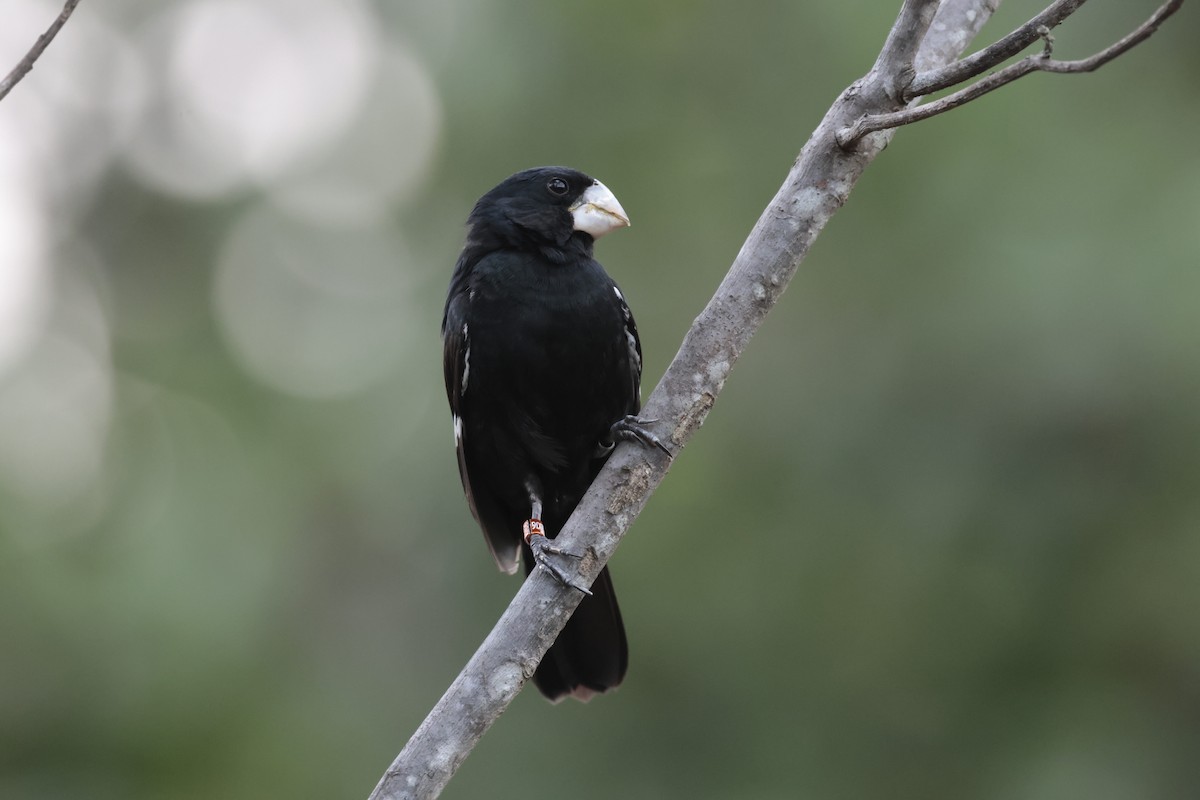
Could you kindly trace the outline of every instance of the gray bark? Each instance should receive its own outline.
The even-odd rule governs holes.
[[[866,116],[895,112],[907,106],[913,80],[919,75],[932,76],[958,58],[996,8],[1000,0],[906,0],[872,71],[843,91],[808,140],[780,188],[755,225],[722,283],[686,334],[679,351],[647,401],[642,416],[659,421],[652,429],[678,452],[687,444],[713,407],[735,362],[789,283],[821,229],[846,201],[859,176],[890,141],[892,129],[867,134],[846,150],[838,144],[836,133]],[[539,569],[527,579],[492,631],[386,772],[371,796],[375,800],[435,798],[479,739],[522,688],[582,597]],[[590,584],[666,474],[670,461],[655,449],[624,444],[615,451],[556,542],[574,552],[587,553],[579,565],[579,579]]]
[[[40,35],[28,52],[9,73],[0,82],[0,99],[4,98],[20,80],[32,70],[37,60],[69,19],[80,0],[68,0],[59,15],[44,33]]]

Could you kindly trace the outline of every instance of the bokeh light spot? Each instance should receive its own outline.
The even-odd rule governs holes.
[[[349,220],[381,217],[395,204],[412,196],[421,187],[432,165],[442,125],[441,101],[427,67],[408,50],[393,45],[384,53],[372,92],[373,101],[362,108],[362,113],[336,147],[329,150],[322,159],[303,165],[278,182],[273,193],[276,202],[290,210],[312,218]]]
[[[35,356],[24,361],[5,381],[0,392],[0,485],[26,499],[47,507],[71,501],[90,486],[99,469],[110,420],[112,400],[112,377],[110,368],[93,349],[64,335],[49,335],[37,345]]]
[[[33,184],[23,180],[18,147],[11,150],[0,150],[0,218],[3,222],[4,233],[0,238],[0,378],[26,350],[42,327],[48,300],[48,265],[46,261],[46,235],[44,219],[36,205],[30,202]],[[15,135],[10,137],[4,122],[0,122],[0,140],[20,141]]]
[[[327,146],[343,132],[360,107],[374,71],[379,46],[371,15],[360,3],[319,0],[202,0],[165,10],[145,28],[144,47],[162,77],[139,138],[129,152],[130,161],[143,180],[161,189],[185,196],[212,198],[240,189],[251,179],[268,181]]]
[[[391,232],[380,228],[329,228],[301,222],[266,204],[247,212],[231,234],[220,257],[214,291],[217,315],[226,341],[245,369],[268,385],[287,393],[309,397],[332,397],[360,391],[385,375],[397,361],[411,325],[403,279],[404,248]]]

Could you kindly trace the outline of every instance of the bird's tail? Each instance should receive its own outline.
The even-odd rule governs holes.
[[[568,695],[585,702],[595,694],[604,692],[619,685],[626,672],[628,657],[626,637],[609,570],[604,567],[591,587],[592,594],[584,597],[555,642],[548,650],[534,674],[533,680],[540,692],[554,703]],[[527,554],[524,560],[527,574],[532,570],[532,559]]]

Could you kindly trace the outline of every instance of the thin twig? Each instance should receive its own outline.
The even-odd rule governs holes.
[[[844,147],[849,147],[867,134],[917,122],[949,111],[1033,72],[1047,72],[1065,74],[1089,72],[1101,67],[1151,36],[1159,27],[1163,21],[1179,10],[1184,0],[1170,0],[1160,6],[1148,20],[1122,39],[1100,52],[1082,60],[1062,61],[1049,57],[1049,45],[1043,53],[1029,56],[982,79],[968,87],[926,104],[887,113],[866,115],[837,133],[837,140]],[[1042,28],[1038,34],[1044,38],[1049,36],[1048,28]]]
[[[1057,0],[1048,7],[1015,30],[987,47],[943,67],[919,73],[907,88],[904,100],[909,100],[936,92],[964,82],[1000,65],[1042,37],[1041,30],[1053,29],[1082,6],[1087,0]]]
[[[19,81],[33,69],[34,64],[70,17],[80,0],[68,0],[57,18],[43,34],[39,36],[31,49],[0,83],[0,101],[4,98]]]
[[[1150,18],[1135,30],[1104,50],[1084,59],[1065,61],[1047,59],[1039,68],[1042,71],[1058,73],[1080,73],[1093,71],[1119,56],[1151,36],[1167,18],[1180,9],[1183,0],[1170,0],[1155,11]]]

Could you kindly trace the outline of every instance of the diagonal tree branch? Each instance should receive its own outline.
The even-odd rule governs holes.
[[[874,68],[837,98],[802,150],[780,189],[762,214],[715,294],[693,323],[674,358],[641,413],[660,422],[675,448],[684,448],[711,410],[734,363],[778,300],[821,230],[847,199],[858,178],[892,138],[892,128],[864,135],[850,150],[840,145],[837,134],[864,116],[897,113],[907,102],[902,87],[911,84],[917,66],[934,73],[956,59],[1000,3],[992,0],[906,0]],[[487,729],[520,691],[582,597],[537,568],[522,585],[496,626],[393,762],[371,795],[372,800],[435,798]],[[653,449],[622,445],[614,452],[556,541],[568,549],[588,554],[579,565],[579,577],[590,584],[668,471],[668,459]]]
[[[38,37],[32,48],[27,53],[0,83],[0,101],[4,98],[19,81],[33,69],[34,64],[70,17],[80,0],[67,0],[62,11],[56,19],[44,33]]]
[[[895,110],[901,106],[892,75],[913,73],[913,57],[928,52],[934,66],[958,55],[990,15],[994,0],[945,0],[939,13],[962,21],[959,27],[927,36],[937,0],[905,0],[896,25],[872,71],[840,94],[803,149],[779,191],[762,214],[714,296],[693,323],[675,357],[641,412],[670,426],[669,439],[677,449],[684,447],[709,413],[735,361],[781,295],[822,228],[847,199],[857,179],[890,139],[890,131],[873,135],[851,153],[838,146],[834,133],[862,115]],[[517,695],[581,598],[580,592],[564,587],[539,568],[526,580],[494,628],[391,765],[370,797],[374,800],[436,797],[488,727]],[[668,459],[655,450],[622,445],[615,451],[557,540],[570,550],[588,553],[580,565],[580,577],[590,584],[668,471]]]
[[[1179,10],[1184,0],[1168,0],[1136,29],[1109,47],[1085,59],[1069,61],[1051,59],[1053,40],[1048,27],[1042,27],[1035,33],[1043,38],[1045,45],[1043,53],[1029,56],[994,73],[961,90],[931,102],[889,113],[865,115],[850,126],[838,131],[837,138],[842,145],[848,147],[866,134],[917,122],[954,109],[1033,72],[1045,72],[1070,74],[1094,71],[1151,36],[1167,18]],[[904,96],[913,96],[911,89]]]

